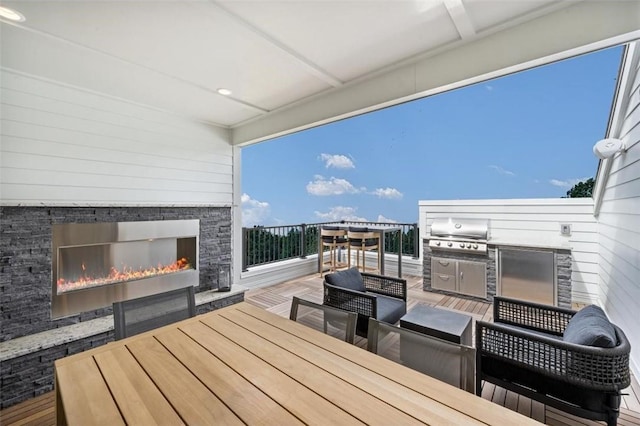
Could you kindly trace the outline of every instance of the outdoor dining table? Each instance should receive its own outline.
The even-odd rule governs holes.
[[[369,231],[377,233],[380,239],[379,250],[382,250],[382,261],[380,267],[380,275],[385,275],[385,268],[384,255],[386,234],[397,233],[398,235],[398,267],[397,271],[400,278],[402,277],[402,227],[391,225],[368,225],[367,227]],[[323,267],[322,256],[320,255],[323,251],[322,242],[319,237],[318,246],[318,272],[320,273]],[[331,226],[335,226],[346,230],[355,225],[345,224],[331,224]]]
[[[352,424],[402,425],[419,424],[536,424],[532,420],[517,413],[293,321],[243,302],[55,361],[57,424],[83,425],[154,424],[225,425],[306,424],[329,425]]]

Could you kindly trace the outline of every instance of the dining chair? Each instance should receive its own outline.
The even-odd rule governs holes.
[[[339,268],[348,266],[346,262],[342,262],[340,258],[340,248],[346,246],[347,242],[347,230],[337,226],[326,225],[321,227],[322,252],[318,255],[324,256],[324,249],[329,247],[329,260],[325,262],[323,258],[322,266],[320,269],[320,275],[322,278],[325,265],[329,265],[329,271],[334,272]]]
[[[398,363],[469,392],[475,393],[475,358],[476,350],[472,347],[443,340],[407,329],[398,327],[370,318],[368,330],[367,349],[372,352]]]
[[[354,343],[356,329],[357,313],[339,309],[329,306],[320,304],[294,296],[292,302],[290,313],[290,319],[352,344]]]
[[[356,253],[356,267],[363,272],[367,272],[366,265],[366,252],[377,250],[377,268],[369,270],[371,271],[381,271],[381,257],[382,251],[380,245],[380,237],[378,233],[370,230],[366,227],[349,227],[347,232],[348,244],[348,268],[351,268],[351,250],[354,249]],[[360,255],[362,258],[362,266],[360,266]]]
[[[115,339],[118,340],[195,316],[196,312],[195,303],[195,291],[193,285],[179,289],[128,300],[113,303]]]

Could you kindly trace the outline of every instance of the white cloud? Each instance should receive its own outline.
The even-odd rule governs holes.
[[[586,178],[578,178],[563,180],[553,179],[549,180],[549,184],[563,188],[570,188],[574,186],[576,184],[583,181],[587,180],[588,178],[584,177]]]
[[[355,168],[353,161],[349,158],[343,155],[335,155],[323,153],[320,156],[320,158],[325,164],[326,169],[331,167],[339,169],[346,169]]]
[[[354,187],[348,180],[332,177],[329,180],[320,175],[315,175],[314,180],[306,185],[306,189],[309,194],[319,196],[339,195],[348,194],[354,194],[362,192],[364,188],[359,189]]]
[[[485,85],[486,90],[489,91],[493,91],[494,87],[490,85]]]
[[[515,176],[515,173],[514,173],[499,166],[495,165],[489,165],[488,167],[494,170],[500,174],[511,176]]]
[[[357,215],[357,208],[342,206],[336,206],[331,208],[328,212],[323,212],[315,211],[315,215],[322,221],[339,221],[343,220],[348,221],[369,221],[365,218],[361,217]]]
[[[397,223],[397,221],[392,219],[387,218],[382,215],[379,215],[377,219],[377,222],[384,223]]]
[[[395,199],[400,199],[404,196],[401,192],[394,188],[377,188],[376,190],[371,193],[375,195],[380,198]]]
[[[248,227],[262,224],[264,220],[268,217],[270,210],[269,202],[262,202],[251,198],[248,194],[244,193],[241,197],[242,213],[242,222],[244,227]]]

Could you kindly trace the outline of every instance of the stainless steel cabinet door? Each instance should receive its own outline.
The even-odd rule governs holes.
[[[456,273],[456,260],[449,259],[445,258],[439,258],[433,257],[432,260],[432,274],[455,275]]]
[[[457,291],[456,274],[456,261],[450,259],[433,257],[431,261],[431,282],[432,288],[451,291]]]
[[[486,296],[486,264],[480,262],[462,261],[458,261],[458,292],[469,295],[477,296],[485,298]]]
[[[436,274],[432,274],[432,288],[437,289],[452,291],[456,291],[456,276],[454,275]]]
[[[555,257],[553,251],[516,249],[501,249],[499,251],[499,279],[500,295],[513,298],[550,305],[555,305]]]

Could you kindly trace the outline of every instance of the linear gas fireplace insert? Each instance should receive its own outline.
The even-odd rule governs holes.
[[[114,302],[140,297],[183,287],[199,285],[198,255],[199,251],[199,220],[169,220],[165,221],[154,221],[72,224],[53,224],[52,253],[52,319],[110,306]]]

